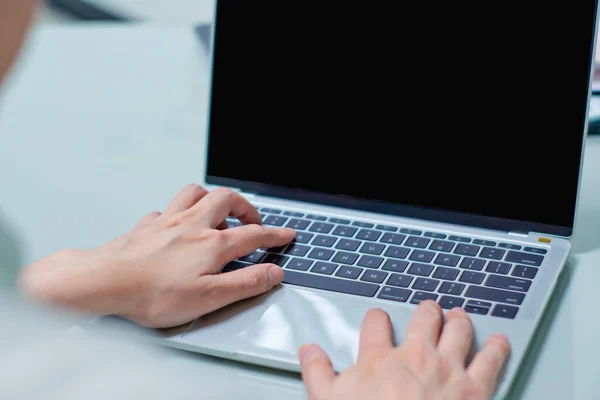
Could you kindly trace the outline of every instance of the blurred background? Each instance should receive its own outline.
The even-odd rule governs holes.
[[[40,17],[40,23],[67,23],[75,21],[88,20],[140,21],[154,21],[168,23],[181,23],[210,24],[215,0],[44,0],[45,4]]]

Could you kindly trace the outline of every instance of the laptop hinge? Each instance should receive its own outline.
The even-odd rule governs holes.
[[[512,236],[527,237],[530,235],[528,232],[518,231],[512,231],[508,233],[508,234]]]

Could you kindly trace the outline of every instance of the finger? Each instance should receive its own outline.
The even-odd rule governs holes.
[[[486,342],[482,350],[476,354],[467,371],[468,375],[475,381],[483,385],[488,395],[491,396],[495,391],[498,377],[507,358],[510,352],[510,345],[506,336],[502,335],[492,335]]]
[[[188,210],[196,204],[209,193],[207,190],[200,186],[195,184],[191,184],[184,187],[172,200],[163,214],[166,217],[171,216],[174,214]]]
[[[434,347],[437,346],[438,341],[442,324],[442,311],[438,304],[433,301],[430,300],[421,302],[413,314],[407,328],[405,339],[408,347],[410,342],[417,341],[423,342]]]
[[[217,275],[207,275],[203,279],[212,279],[211,286],[212,290],[211,297],[210,308],[207,312],[211,312],[241,300],[260,295],[268,291],[282,282],[284,275],[283,271],[279,266],[272,264],[260,264],[233,271]]]
[[[361,329],[358,362],[360,363],[365,360],[371,360],[379,358],[393,348],[393,342],[392,329],[389,315],[385,311],[378,309],[373,309],[368,311],[363,322]]]
[[[473,328],[471,320],[467,313],[462,309],[458,307],[448,312],[446,319],[446,323],[443,328],[438,345],[438,351],[442,357],[455,364],[460,364],[463,368],[471,347],[473,336]]]
[[[134,228],[134,230],[141,229],[149,225],[153,222],[159,217],[161,216],[161,212],[151,212],[139,221]]]
[[[308,393],[309,399],[314,400],[319,400],[328,398],[334,381],[335,375],[330,359],[324,351],[316,345],[312,344],[302,346],[298,353],[302,369],[302,377]]]
[[[218,226],[229,216],[239,219],[244,224],[262,224],[262,219],[259,213],[253,205],[241,195],[227,188],[218,188],[209,193],[190,210],[190,212],[200,217],[204,223],[214,229]]]
[[[223,241],[225,244],[222,250],[223,258],[223,263],[228,262],[236,258],[244,256],[249,254],[260,248],[270,248],[282,246],[291,242],[294,238],[296,234],[294,230],[289,228],[277,228],[260,225],[252,224],[237,227],[226,230],[219,233],[225,237]]]

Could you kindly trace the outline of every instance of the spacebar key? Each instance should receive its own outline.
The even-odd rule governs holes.
[[[300,273],[288,270],[285,270],[283,282],[300,286],[337,292],[358,295],[368,297],[373,297],[379,288],[378,285],[342,279],[338,279],[322,276]]]

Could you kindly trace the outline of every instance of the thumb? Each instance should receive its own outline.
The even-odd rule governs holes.
[[[302,369],[302,375],[310,400],[318,400],[328,398],[335,375],[330,359],[324,351],[316,344],[302,346],[298,353]]]
[[[240,300],[260,295],[268,291],[282,282],[284,274],[282,270],[279,266],[272,264],[260,264],[249,266],[245,268],[212,276],[214,280],[213,284],[215,297],[213,304],[215,309],[221,308]]]

